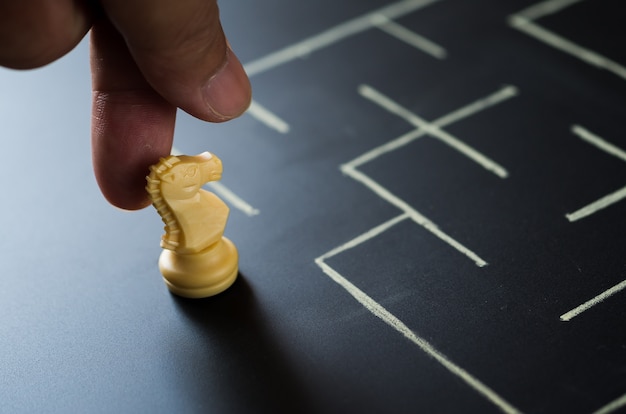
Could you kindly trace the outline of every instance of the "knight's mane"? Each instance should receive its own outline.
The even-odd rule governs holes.
[[[161,247],[173,250],[177,248],[180,244],[181,229],[175,215],[168,204],[164,199],[161,192],[161,178],[175,165],[181,162],[179,158],[173,155],[171,155],[166,158],[161,158],[159,163],[150,167],[151,173],[146,177],[147,183],[146,189],[152,201],[153,206],[155,207],[165,225],[165,233],[161,239]]]

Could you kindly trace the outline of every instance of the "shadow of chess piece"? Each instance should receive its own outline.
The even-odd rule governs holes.
[[[154,206],[165,224],[165,232],[161,240],[162,253],[159,259],[159,268],[170,291],[177,295],[190,298],[202,298],[215,295],[227,289],[236,279],[238,272],[238,254],[235,245],[223,235],[229,212],[227,205],[216,195],[201,188],[206,182],[220,180],[222,171],[222,163],[217,157],[207,152],[194,156],[169,156],[150,168],[151,172],[147,178],[148,184],[146,188]]]

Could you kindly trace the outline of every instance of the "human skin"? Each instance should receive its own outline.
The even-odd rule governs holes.
[[[32,0],[25,1],[0,0],[0,65],[17,69],[28,69],[46,65],[72,50],[90,30],[90,47],[92,79],[92,154],[95,176],[105,198],[115,206],[131,210],[143,208],[151,203],[144,189],[148,167],[171,152],[177,107],[204,121],[221,122],[237,117],[247,109],[251,98],[250,83],[240,62],[230,48],[221,27],[216,0]]]

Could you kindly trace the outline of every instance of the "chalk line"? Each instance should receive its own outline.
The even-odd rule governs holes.
[[[622,200],[626,198],[626,186],[593,202],[587,205],[572,213],[569,213],[565,215],[570,222],[574,222],[581,219],[589,216]]]
[[[221,183],[215,181],[204,184],[204,187],[214,192],[234,208],[238,209],[248,216],[258,215],[260,211],[249,204]],[[184,155],[177,147],[172,147],[171,152],[172,155]]]
[[[377,226],[355,238],[321,256],[320,259],[324,260],[357,246],[381,234],[398,223],[410,217],[406,212]]]
[[[626,68],[614,61],[598,53],[577,44],[538,25],[526,18],[519,15],[514,15],[509,17],[509,24],[513,27],[555,48],[573,56],[589,64],[597,67],[601,69],[607,70],[620,77],[626,80]]]
[[[443,130],[437,129],[428,130],[429,133],[456,150],[477,163],[487,170],[504,179],[508,177],[508,171],[497,163],[465,143]]]
[[[515,14],[521,16],[529,20],[535,20],[540,18],[560,11],[565,8],[577,3],[581,2],[583,0],[547,0],[533,5]]]
[[[428,39],[387,18],[385,15],[373,16],[377,28],[396,38],[425,53],[438,59],[445,59],[447,55],[447,51],[442,47]]]
[[[616,285],[584,303],[560,316],[560,321],[569,321],[573,318],[585,311],[600,303],[609,297],[622,290],[626,287],[626,279]]]
[[[288,133],[290,128],[286,122],[254,100],[252,100],[250,105],[247,111],[247,113],[256,119],[270,128],[275,130],[283,134]]]
[[[518,95],[519,91],[515,86],[507,85],[493,93],[477,100],[446,115],[439,118],[431,123],[436,126],[442,128],[456,122],[501,103]]]
[[[600,210],[610,206],[626,198],[626,186],[589,204],[572,213],[566,214],[566,218],[571,222],[576,221],[593,214]],[[596,135],[579,125],[573,125],[571,129],[573,133],[577,135],[583,140],[601,150],[626,162],[626,152],[620,148]]]
[[[354,298],[370,312],[419,347],[421,350],[434,359],[454,375],[461,379],[469,386],[504,412],[508,414],[519,413],[519,410],[506,401],[490,388],[468,372],[453,362],[447,357],[428,342],[413,332],[410,328],[394,315],[349,281],[325,262],[323,256],[315,259],[315,263],[321,268],[324,273],[341,286]]]
[[[583,127],[579,125],[573,125],[571,129],[573,133],[577,135],[582,139],[587,142],[593,145],[607,153],[616,157],[626,162],[626,151],[620,148],[596,135],[592,133]]]
[[[365,98],[377,104],[388,111],[404,119],[413,125],[423,130],[428,134],[440,140],[480,165],[487,170],[495,174],[501,178],[505,178],[509,175],[506,169],[486,156],[440,128],[440,126],[428,122],[400,105],[388,97],[368,85],[360,85],[358,91]]]
[[[418,128],[419,129],[414,129],[403,135],[384,144],[372,149],[352,160],[342,165],[341,168],[355,168],[377,158],[386,153],[391,152],[408,144],[425,135],[426,135],[426,131]]]
[[[254,76],[299,58],[305,57],[316,51],[340,41],[346,38],[365,31],[374,27],[380,15],[390,19],[398,18],[434,3],[440,0],[405,0],[394,3],[352,19],[346,21],[327,30],[269,54],[263,57],[245,64],[244,68],[249,76]]]
[[[441,128],[486,109],[512,97],[516,96],[518,92],[517,88],[511,86],[507,86],[492,94],[478,100],[433,121],[432,124]],[[347,166],[357,167],[375,159],[384,154],[395,150],[410,143],[426,134],[426,130],[418,128],[407,133],[397,138],[370,150],[345,164]]]
[[[472,251],[441,230],[436,224],[417,211],[407,203],[395,195],[365,174],[352,167],[343,165],[340,169],[343,173],[362,183],[380,197],[397,207],[410,217],[413,221],[427,230],[444,242],[475,262],[476,266],[483,267],[488,263]]]
[[[616,411],[621,408],[626,406],[626,394],[625,394],[620,397],[606,405],[601,408],[593,413],[594,414],[608,414]]]

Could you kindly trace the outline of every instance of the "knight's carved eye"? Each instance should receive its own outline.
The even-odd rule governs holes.
[[[198,170],[197,166],[192,166],[188,168],[187,168],[184,173],[184,177],[193,177],[197,174],[197,170]]]

